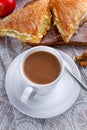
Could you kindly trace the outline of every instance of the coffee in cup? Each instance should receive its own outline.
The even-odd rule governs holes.
[[[21,101],[25,103],[27,103],[27,101],[36,94],[36,95],[38,94],[43,95],[48,94],[54,89],[62,75],[64,70],[64,66],[62,57],[60,53],[56,50],[50,47],[44,46],[36,46],[38,47],[33,47],[25,52],[22,57],[20,61],[20,70],[23,81],[24,79],[25,84],[23,92],[21,97]],[[33,96],[31,96],[32,94]]]
[[[52,54],[48,52],[44,51],[39,51],[35,52],[30,55],[26,58],[24,62],[24,66],[23,68],[25,76],[32,82],[39,84],[47,84],[52,82],[60,75],[61,69],[60,61],[59,61],[57,57]]]

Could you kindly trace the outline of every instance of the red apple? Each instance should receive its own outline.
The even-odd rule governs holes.
[[[8,15],[13,12],[13,11],[15,8],[16,4],[16,0],[0,0],[0,17],[2,18]]]

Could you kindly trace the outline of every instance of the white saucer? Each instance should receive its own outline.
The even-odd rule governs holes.
[[[58,84],[52,92],[48,95],[43,96],[39,95],[34,96],[27,104],[23,104],[20,99],[21,95],[21,94],[23,91],[24,86],[26,85],[24,81],[22,81],[22,78],[19,72],[19,61],[24,52],[23,53],[16,57],[14,61],[11,64],[7,72],[6,76],[5,85],[7,94],[9,98],[9,99],[14,106],[21,112],[29,116],[39,118],[48,118],[56,116],[61,114],[70,108],[74,103],[79,95],[80,91],[80,87],[78,83],[65,71],[64,72],[64,73]],[[64,52],[60,51],[63,56],[66,60],[66,65],[80,80],[81,78],[80,73],[76,65],[72,59],[67,55]],[[21,88],[21,89],[18,88],[22,87]]]

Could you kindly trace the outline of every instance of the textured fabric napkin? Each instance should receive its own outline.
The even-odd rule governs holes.
[[[18,40],[14,38],[6,37],[2,37],[4,38],[0,38],[0,130],[87,130],[87,93],[85,92],[81,88],[81,92],[79,97],[75,103],[69,110],[62,114],[62,115],[47,119],[38,119],[27,116],[18,111],[10,102],[6,94],[5,87],[5,78],[6,72],[9,66],[15,57],[19,54],[25,50],[29,49],[31,47],[24,44],[23,44]],[[54,47],[63,51],[70,56],[74,61],[75,56],[81,54],[85,49],[86,51],[87,47],[78,47],[70,46],[72,47],[64,46],[56,46]],[[82,82],[83,81],[86,85],[87,83],[87,68],[85,68],[78,66],[81,73]],[[16,9],[17,9],[23,6],[28,0],[17,0],[17,5]]]

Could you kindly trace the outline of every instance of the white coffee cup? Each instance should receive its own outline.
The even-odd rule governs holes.
[[[34,96],[37,94],[41,94],[42,96],[46,94],[48,94],[55,88],[58,83],[58,82],[60,79],[64,71],[64,68],[63,59],[61,55],[57,50],[50,47],[44,46],[35,46],[37,47],[32,47],[32,48],[26,51],[25,52],[21,58],[20,63],[20,71],[22,78],[27,85],[24,86],[24,90],[21,96],[21,100],[23,103],[27,103],[28,101],[29,100]],[[37,51],[42,51],[50,53],[56,57],[60,63],[61,67],[61,71],[58,77],[53,81],[49,83],[45,84],[38,84],[33,82],[26,77],[24,73],[23,67],[25,59],[30,55],[36,52],[39,52]]]

